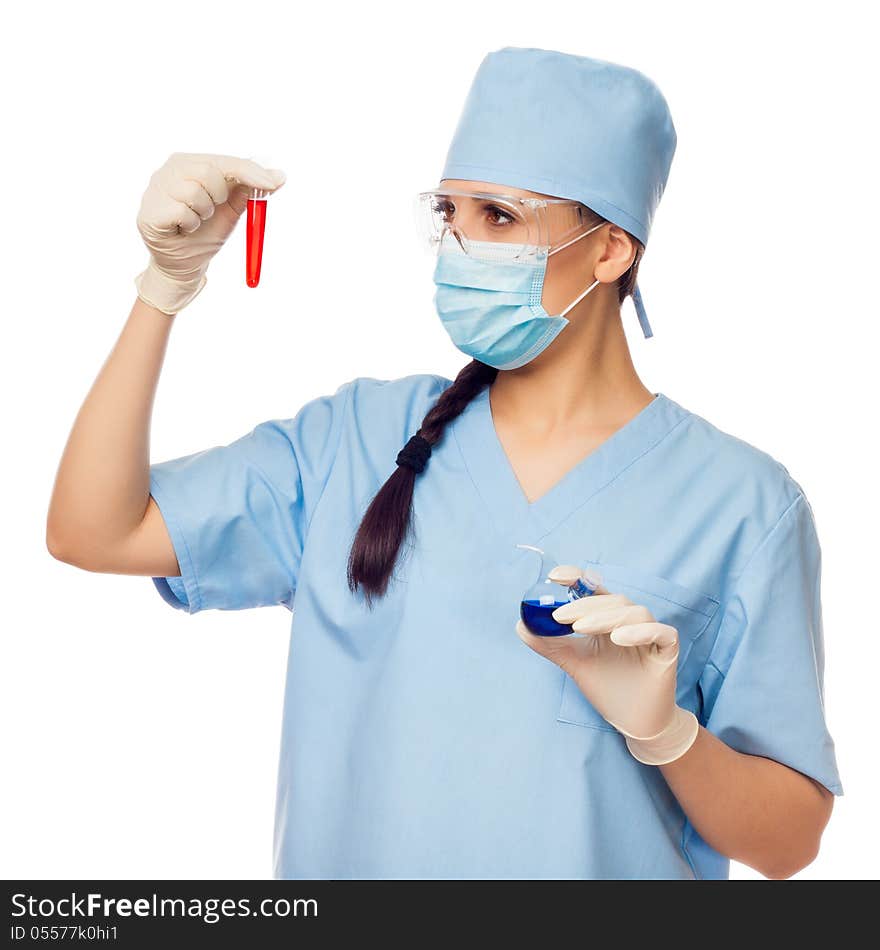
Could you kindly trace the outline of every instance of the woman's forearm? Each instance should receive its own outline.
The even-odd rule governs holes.
[[[805,775],[767,758],[743,754],[731,748],[701,726],[697,738],[689,750],[676,761],[659,767],[694,828],[707,843],[722,854],[747,865],[772,878],[787,878],[807,865],[816,857],[821,836],[829,818],[833,804],[832,793]]]
[[[60,461],[47,516],[46,543],[54,555],[96,570],[114,546],[132,533],[142,521],[149,499],[149,430],[153,402],[170,331],[175,319],[137,298],[120,335],[79,410]]]

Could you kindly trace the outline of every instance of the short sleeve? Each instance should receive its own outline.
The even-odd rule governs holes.
[[[341,435],[351,384],[346,382],[332,395],[319,397],[304,405],[292,419],[267,420],[236,441],[150,466],[150,491],[162,514],[179,562],[180,576],[152,578],[158,592],[172,607],[194,613],[207,609],[233,610],[281,604],[291,610],[309,522],[329,477]]]
[[[833,741],[826,726],[824,704],[824,646],[820,587],[821,552],[811,508],[803,493],[798,494],[751,556],[725,603],[718,636],[700,681],[704,726],[728,745],[741,752],[773,759],[817,780],[836,795],[843,795]]]

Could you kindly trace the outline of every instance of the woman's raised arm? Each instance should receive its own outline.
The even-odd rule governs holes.
[[[147,268],[135,279],[138,296],[125,325],[77,415],[60,462],[49,507],[46,526],[46,545],[54,557],[90,571],[176,577],[180,568],[160,510],[150,495],[149,431],[154,398],[170,331],[177,314],[205,287],[207,265],[231,233],[246,205],[250,187],[276,191],[284,182],[282,173],[264,169],[250,160],[216,154],[174,153],[152,176],[141,203],[136,224],[151,255]]]

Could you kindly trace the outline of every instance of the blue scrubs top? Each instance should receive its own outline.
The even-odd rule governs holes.
[[[537,560],[517,542],[545,547],[561,562],[599,569],[609,590],[622,592],[680,632],[677,702],[733,749],[776,760],[817,780],[839,796],[843,792],[823,709],[823,640],[820,595],[820,550],[810,504],[787,470],[771,456],[718,429],[662,393],[537,500],[528,503],[496,434],[486,387],[448,428],[414,487],[414,538],[403,546],[388,594],[369,611],[361,594],[348,591],[346,567],[351,542],[366,506],[395,467],[396,456],[450,380],[422,373],[392,380],[359,377],[304,405],[293,418],[263,422],[237,441],[151,466],[151,492],[162,512],[179,561],[181,576],[152,579],[167,603],[191,613],[284,604],[292,613],[274,837],[275,878],[647,878],[726,879],[730,863],[697,835],[657,767],[640,764],[562,669],[522,644],[515,631],[521,595],[534,579]]]

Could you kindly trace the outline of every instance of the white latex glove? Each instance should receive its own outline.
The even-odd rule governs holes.
[[[646,607],[635,604],[622,594],[612,594],[600,585],[595,594],[575,600],[554,610],[552,615],[559,623],[572,623],[573,633],[585,636],[535,636],[520,619],[516,628],[521,640],[534,650],[557,664],[572,678],[595,709],[624,736],[630,752],[640,762],[651,765],[666,764],[680,757],[691,747],[698,733],[699,722],[693,713],[678,706],[675,701],[679,637],[675,627],[657,622]],[[569,584],[580,572],[580,568],[567,565],[555,568],[548,577],[552,581]]]
[[[253,187],[275,192],[284,183],[285,177],[280,170],[267,169],[248,159],[216,154],[196,153],[173,153],[162,167],[153,174],[143,196],[137,219],[138,229],[151,255],[148,267],[135,278],[138,296],[147,303],[170,315],[177,313],[194,299],[206,284],[206,272],[209,262],[231,233],[247,205],[248,194]]]

